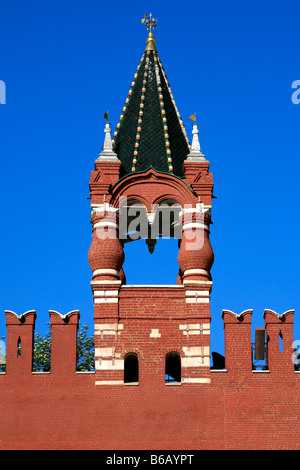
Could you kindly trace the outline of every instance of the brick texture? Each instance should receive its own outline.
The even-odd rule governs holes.
[[[76,328],[76,315],[67,322],[59,318],[52,330],[57,339],[64,338],[60,343],[54,341],[52,349],[53,362],[50,373],[35,373],[17,366],[18,361],[15,341],[8,344],[7,359],[7,373],[0,375],[1,402],[0,407],[2,425],[0,435],[2,449],[225,449],[299,449],[297,431],[298,427],[300,376],[294,369],[291,360],[292,352],[290,344],[293,312],[288,312],[281,318],[274,314],[266,313],[265,318],[268,340],[269,359],[274,358],[272,347],[277,350],[277,359],[267,371],[252,371],[250,330],[251,326],[251,313],[245,313],[243,322],[227,312],[223,315],[226,346],[226,370],[213,370],[202,364],[202,357],[193,364],[193,354],[201,353],[209,343],[209,330],[205,330],[209,324],[209,313],[198,308],[197,319],[185,307],[184,288],[180,286],[154,292],[151,288],[121,288],[119,324],[96,329],[96,363],[102,355],[102,363],[110,363],[110,368],[101,368],[89,373],[76,373],[74,369],[76,358],[76,345],[74,341],[74,324]],[[139,384],[123,384],[123,368],[112,369],[112,354],[116,364],[123,362],[124,356],[129,351],[137,353],[139,360]],[[165,383],[165,354],[174,350],[180,352],[182,363],[182,382],[172,386]],[[35,324],[22,322],[17,318],[7,323],[7,337],[27,334],[30,339]],[[278,328],[288,340],[280,353],[278,347]],[[110,385],[96,383],[107,380],[121,382]],[[206,378],[207,382],[190,382],[184,380]],[[269,315],[272,315],[272,329],[268,329]],[[61,371],[57,370],[57,363],[61,363]],[[237,346],[237,335],[242,346]],[[31,350],[29,342],[24,348]],[[167,313],[164,298],[168,301]],[[126,308],[131,302],[132,308]]]
[[[213,184],[208,162],[186,162],[184,166],[185,180],[150,169],[144,172],[119,179],[119,163],[98,161],[91,173],[90,187],[92,212],[93,239],[88,256],[92,272],[91,286],[94,300],[95,344],[95,372],[76,373],[76,337],[79,319],[78,310],[64,315],[50,310],[52,338],[51,371],[46,373],[32,373],[33,338],[36,313],[32,311],[19,315],[6,310],[7,338],[7,370],[0,375],[0,449],[148,449],[152,450],[241,449],[296,449],[300,447],[298,436],[300,400],[300,377],[292,362],[293,310],[280,315],[270,310],[264,312],[267,352],[265,370],[253,369],[251,335],[251,309],[238,314],[223,310],[225,349],[225,369],[211,368],[210,333],[210,299],[212,284],[210,272],[213,261],[213,251],[209,241],[210,213]],[[122,268],[124,257],[122,244],[119,238],[119,201],[124,197],[143,204],[147,213],[164,201],[175,201],[183,208],[186,203],[193,209],[182,214],[182,237],[179,254],[178,284],[173,286],[129,286]],[[124,359],[129,352],[138,357],[139,380],[129,383],[124,381]],[[180,380],[166,383],[166,357],[170,352],[180,356]],[[193,252],[187,244],[187,234],[191,228],[204,237]],[[113,232],[117,237],[99,238],[99,226]],[[205,205],[206,210],[202,220],[195,219],[197,204]]]

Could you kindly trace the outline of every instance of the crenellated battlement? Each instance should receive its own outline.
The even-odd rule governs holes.
[[[249,309],[237,314],[229,310],[223,310],[222,315],[224,326],[225,352],[225,369],[235,374],[240,374],[252,370],[252,371],[259,370],[255,365],[255,359],[264,361],[263,371],[268,371],[277,374],[287,374],[294,373],[295,369],[292,358],[293,354],[293,320],[294,310],[289,310],[281,314],[269,309],[265,309],[263,316],[264,322],[264,328],[257,328],[255,332],[255,340],[252,344],[251,323],[253,310]],[[258,349],[263,352],[258,353]],[[256,331],[259,330],[260,334]]]
[[[7,334],[6,357],[6,374],[22,375],[32,372],[33,358],[34,337],[35,321],[37,316],[35,310],[28,311],[20,315],[10,310],[5,310]],[[76,372],[76,357],[77,333],[80,315],[78,310],[74,310],[63,315],[56,311],[50,309],[49,313],[51,329],[51,370],[52,374],[60,374],[64,375]]]
[[[106,383],[110,371],[112,379],[117,372],[119,384],[124,384],[124,359],[127,353],[136,348],[139,352],[139,366],[141,371],[153,370],[153,374],[163,376],[163,368],[158,369],[157,362],[161,359],[162,363],[167,350],[177,351],[180,356],[182,365],[182,384],[206,382],[210,383],[215,373],[219,371],[235,376],[257,371],[266,372],[272,375],[292,375],[296,372],[293,360],[293,322],[294,310],[288,310],[281,314],[266,308],[263,314],[264,327],[256,329],[254,342],[252,338],[252,308],[238,314],[225,308],[222,313],[224,332],[225,351],[224,364],[214,361],[209,368],[209,360],[215,357],[210,350],[210,317],[200,304],[194,305],[191,310],[185,287],[179,286],[127,286],[122,288],[118,296],[118,315],[111,324],[107,324],[107,318],[99,316],[95,318],[95,334],[96,346],[95,351],[97,384]],[[6,374],[23,376],[32,372],[33,350],[35,322],[37,316],[34,309],[19,315],[11,310],[5,310],[7,334],[6,357]],[[49,309],[51,332],[51,374],[73,375],[76,371],[77,337],[80,315],[77,309],[64,314]],[[194,367],[192,377],[190,365],[201,364],[198,368],[203,380],[197,379],[197,368]],[[116,356],[103,357],[103,352],[111,349]],[[168,302],[168,317],[164,316],[163,305]],[[111,365],[114,357],[118,364],[118,371]],[[134,337],[137,326],[139,326],[138,337]],[[153,345],[153,338],[155,338],[155,352],[151,349]],[[147,380],[142,380],[141,385],[146,386]],[[165,339],[173,337],[173,343]],[[156,308],[156,313],[148,314]],[[145,342],[148,337],[149,345]],[[144,378],[143,371],[140,377]]]
[[[293,362],[293,309],[279,314],[267,308],[264,312],[263,337],[264,343],[266,368],[254,368],[251,334],[252,308],[237,314],[229,310],[222,311],[225,346],[225,363],[220,369],[209,366],[210,348],[210,319],[207,304],[187,301],[186,290],[182,285],[172,286],[122,286],[118,294],[118,316],[107,319],[105,307],[95,318],[95,371],[88,373],[76,373],[76,341],[80,315],[78,310],[62,314],[53,310],[49,310],[51,329],[51,367],[48,373],[32,373],[32,355],[36,312],[32,310],[21,314],[6,310],[7,342],[7,356],[6,373],[0,374],[1,403],[0,409],[4,433],[0,430],[1,448],[20,449],[36,448],[43,449],[127,449],[188,448],[195,449],[252,448],[299,448],[296,432],[290,434],[291,421],[295,432],[300,404],[300,374],[295,370]],[[180,355],[181,377],[172,382],[165,381],[165,366],[167,357],[174,357],[174,352]],[[125,380],[126,363],[138,366],[138,374],[129,373],[129,380]],[[255,432],[248,434],[248,428],[256,430],[264,428],[263,437]],[[175,439],[179,429],[184,434]]]

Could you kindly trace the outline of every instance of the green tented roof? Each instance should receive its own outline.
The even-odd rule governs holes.
[[[140,172],[152,167],[159,171],[171,173],[179,177],[183,176],[183,163],[190,151],[190,146],[183,123],[179,114],[164,70],[156,50],[145,50],[137,69],[121,114],[120,119],[113,137],[113,149],[122,163],[121,176],[127,175],[133,172]]]

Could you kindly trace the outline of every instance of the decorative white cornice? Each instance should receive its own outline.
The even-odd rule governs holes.
[[[61,313],[55,310],[49,310],[49,314],[53,313],[57,315],[64,321],[66,322],[69,318],[70,317],[74,314],[78,314],[80,316],[79,310],[75,310],[69,311],[69,312],[65,314],[61,314]]]
[[[225,308],[222,312],[222,313],[221,317],[224,318],[224,314],[227,313],[231,315],[238,320],[241,321],[243,317],[247,314],[248,314],[252,315],[253,311],[253,309],[247,309],[238,314],[230,310],[226,309]]]
[[[294,309],[288,310],[280,314],[271,309],[265,309],[263,315],[264,319],[267,313],[270,313],[276,317],[281,321],[285,319],[288,314],[292,314],[293,315],[295,311]]]
[[[36,318],[36,312],[35,310],[31,310],[27,311],[20,315],[19,316],[16,312],[9,310],[5,310],[5,314],[12,314],[20,321],[25,318],[28,314],[34,314]]]

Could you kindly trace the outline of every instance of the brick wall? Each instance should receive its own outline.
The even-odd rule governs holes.
[[[120,316],[117,329],[96,329],[96,349],[115,347],[115,370],[109,356],[102,355],[102,363],[108,360],[108,366],[89,373],[76,373],[74,365],[76,361],[76,332],[79,314],[75,311],[64,317],[55,312],[50,312],[53,338],[51,371],[47,373],[32,373],[30,369],[35,312],[28,312],[19,318],[12,312],[7,312],[7,372],[0,375],[0,387],[1,393],[0,412],[1,419],[0,438],[2,449],[170,449],[298,449],[300,374],[294,371],[292,360],[292,310],[281,316],[267,310],[264,315],[268,347],[268,370],[256,371],[252,369],[251,354],[251,311],[244,312],[240,316],[228,311],[223,312],[225,340],[226,370],[212,370],[203,363],[201,353],[209,343],[209,315],[205,306],[197,306],[198,316],[187,309],[185,289],[181,286],[161,289],[159,293],[153,288],[127,286],[119,290]],[[182,370],[182,382],[170,385],[165,383],[165,355],[170,350],[180,351]],[[138,384],[123,384],[123,358],[129,350],[138,353],[140,373]],[[278,347],[278,329],[286,339],[281,352]],[[17,358],[17,339],[22,337],[22,355]],[[113,385],[98,384],[107,378],[119,381]]]
[[[293,311],[288,311],[281,315],[269,310],[264,311],[265,332],[267,341],[266,367],[260,370],[253,369],[251,335],[251,309],[238,314],[223,310],[225,349],[225,368],[211,368],[210,333],[210,297],[212,286],[210,271],[213,261],[213,253],[209,240],[210,214],[213,184],[208,162],[185,161],[184,166],[185,180],[150,169],[142,174],[133,174],[119,180],[120,162],[96,160],[90,183],[93,239],[89,253],[89,261],[92,271],[91,285],[94,302],[95,346],[95,372],[76,373],[76,339],[79,317],[77,310],[64,315],[50,311],[52,336],[51,371],[46,373],[32,373],[33,338],[36,313],[31,311],[19,316],[6,310],[7,336],[7,370],[0,375],[0,449],[148,449],[152,450],[241,449],[299,449],[300,376],[292,363]],[[176,286],[127,286],[122,268],[124,254],[119,235],[119,203],[124,197],[143,204],[150,221],[157,206],[163,201],[174,201],[182,207],[182,234],[178,261],[180,268]],[[138,360],[139,375],[132,381],[124,381],[124,365],[129,353]],[[166,382],[166,371],[175,370],[166,368],[166,357],[170,352],[174,369],[180,356],[180,374],[174,374],[176,381]],[[201,236],[192,251],[188,243],[191,229]],[[198,219],[200,205],[204,210],[203,219]],[[104,229],[108,237],[100,236]]]

